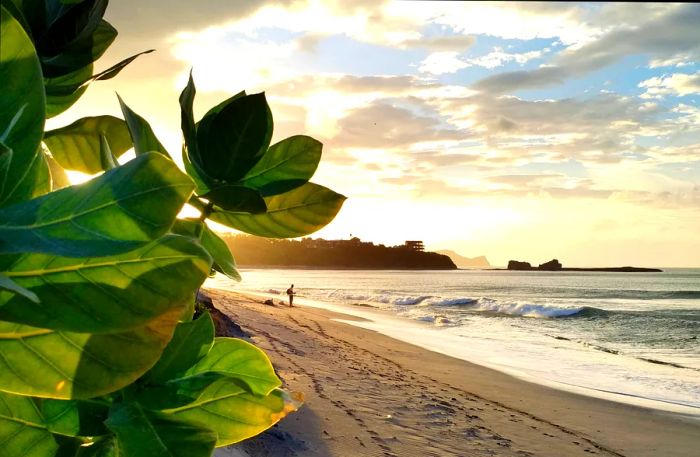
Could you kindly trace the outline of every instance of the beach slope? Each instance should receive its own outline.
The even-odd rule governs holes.
[[[695,456],[700,448],[700,421],[676,415],[582,396],[537,385],[476,365],[419,348],[333,319],[352,320],[356,318],[316,308],[271,306],[263,305],[260,299],[229,292],[208,289],[216,306],[230,316],[252,335],[252,341],[268,353],[288,389],[305,393],[305,406],[265,434],[235,447],[253,456],[473,456],[648,456],[685,457]]]

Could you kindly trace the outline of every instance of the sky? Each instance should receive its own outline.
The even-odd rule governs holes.
[[[55,128],[87,115],[120,114],[115,92],[150,122],[162,142],[178,157],[181,143],[178,96],[192,67],[197,90],[196,117],[218,102],[242,90],[266,93],[275,121],[273,143],[294,134],[308,134],[324,143],[323,160],[313,180],[349,197],[336,219],[313,237],[344,238],[351,236],[391,245],[410,239],[422,239],[430,250],[450,248],[466,256],[486,255],[493,265],[505,265],[510,258],[540,263],[556,257],[566,266],[700,266],[700,4],[483,3],[473,2],[299,1],[153,0],[146,2],[121,0],[110,3],[106,17],[121,33],[97,67],[101,69],[139,51],[154,48],[158,51],[139,58],[113,80],[95,83],[72,109],[49,122]]]

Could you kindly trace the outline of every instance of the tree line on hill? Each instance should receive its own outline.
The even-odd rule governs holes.
[[[243,235],[223,235],[222,237],[228,245],[239,266],[270,267],[274,266],[289,267],[337,268],[358,269],[424,269],[449,270],[458,268],[448,256],[436,253],[417,250],[405,245],[389,247],[368,242],[363,242],[357,238],[346,240],[330,240],[305,238],[300,240],[266,239]]]

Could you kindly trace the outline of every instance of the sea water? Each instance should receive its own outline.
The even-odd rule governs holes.
[[[365,271],[260,269],[242,271],[243,282],[236,283],[221,276],[208,280],[208,286],[275,297],[286,301],[285,291],[293,282],[299,303],[334,308],[369,320],[353,324],[372,329],[389,336],[458,358],[490,367],[531,381],[581,393],[646,406],[700,416],[700,269],[669,269],[661,273],[533,272],[471,270],[445,271]]]

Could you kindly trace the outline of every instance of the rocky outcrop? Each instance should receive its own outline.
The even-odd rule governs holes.
[[[510,270],[531,270],[532,268],[531,264],[529,262],[525,262],[513,260],[509,260],[507,269]]]
[[[537,269],[539,270],[548,271],[557,271],[562,270],[562,264],[556,259],[554,259],[539,265]]]
[[[639,273],[662,272],[662,270],[653,268],[644,268],[627,266],[623,267],[586,268],[564,268],[560,262],[556,259],[553,259],[540,265],[537,267],[532,267],[529,262],[510,260],[507,268],[508,270],[525,271],[573,271],[596,272],[608,272]]]
[[[226,314],[216,308],[211,298],[207,294],[200,290],[197,293],[196,299],[195,318],[205,309],[210,313],[214,324],[216,336],[221,336],[243,338],[250,337],[247,333]]]

